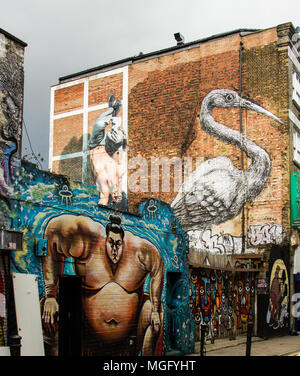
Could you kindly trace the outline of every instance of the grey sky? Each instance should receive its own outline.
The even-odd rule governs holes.
[[[176,45],[173,33],[179,32],[183,33],[186,42],[192,41],[220,33],[241,28],[266,28],[290,21],[296,26],[300,25],[300,0],[253,0],[249,1],[237,0],[215,0],[211,1],[195,0],[45,0],[7,0],[2,2],[0,17],[0,27],[28,44],[25,53],[25,87],[24,118],[35,154],[40,153],[44,158],[43,168],[48,169],[49,108],[50,110],[50,86],[57,84],[59,77],[135,55],[141,51],[147,53]],[[29,149],[26,135],[23,130],[23,153],[25,148]]]

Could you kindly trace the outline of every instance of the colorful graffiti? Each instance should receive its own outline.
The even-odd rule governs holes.
[[[89,142],[90,154],[90,162],[92,171],[96,181],[96,185],[99,192],[99,199],[98,204],[104,205],[108,205],[111,198],[112,203],[121,203],[125,192],[122,192],[122,180],[123,176],[127,170],[127,152],[126,150],[127,144],[125,131],[122,127],[122,118],[117,116],[121,108],[121,99],[114,100],[114,94],[110,94],[108,101],[108,109],[97,118],[92,131]]]
[[[216,338],[233,337],[246,331],[248,321],[253,320],[254,310],[255,282],[253,273],[237,273],[234,275],[230,272],[217,270],[192,268],[190,272],[191,285],[190,298],[190,305],[195,319],[196,327],[196,340],[200,338],[200,325],[205,323],[208,327],[208,334],[207,338],[213,340]]]
[[[289,283],[288,272],[284,262],[282,259],[277,259],[273,264],[270,277],[270,296],[269,303],[266,320],[267,324],[275,330],[283,327],[288,325],[288,320],[289,315],[288,311],[289,295]]]
[[[22,252],[15,252],[12,256],[12,267],[14,272],[38,274],[45,344],[48,356],[58,354],[58,317],[59,275],[78,275],[82,277],[83,299],[83,354],[90,355],[126,355],[128,351],[127,338],[133,335],[136,339],[136,355],[156,355],[164,353],[175,344],[180,351],[187,353],[193,351],[194,337],[194,321],[188,306],[189,277],[187,259],[187,240],[168,204],[155,200],[149,200],[140,206],[140,215],[133,215],[98,206],[98,190],[93,186],[83,186],[69,182],[65,177],[38,170],[34,165],[24,161],[20,174],[16,176],[15,195],[12,204],[15,214],[12,219],[14,228],[24,232],[24,248]],[[167,276],[171,272],[178,272],[181,276],[180,297],[178,306],[170,308],[167,304],[168,295]],[[37,247],[45,245],[43,239],[48,240],[48,253],[43,253]],[[171,327],[175,340],[169,337]]]

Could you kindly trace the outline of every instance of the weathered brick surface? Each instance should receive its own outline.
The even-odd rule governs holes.
[[[256,142],[268,152],[270,156],[272,165],[270,177],[266,188],[255,200],[251,205],[251,212],[249,215],[249,222],[254,223],[262,224],[268,222],[281,224],[288,228],[289,224],[288,210],[289,206],[289,155],[290,151],[288,121],[288,74],[287,70],[288,66],[287,50],[278,53],[277,44],[274,42],[265,46],[259,46],[245,49],[244,54],[244,92],[260,104],[279,117],[284,122],[284,126],[261,115],[260,126],[249,126],[247,129],[247,137]]]
[[[53,131],[55,142],[54,141],[53,152],[54,156],[58,156],[71,153],[80,152],[82,149],[82,144],[83,128],[82,124],[83,120],[83,115],[74,115],[66,118],[58,119],[54,121],[54,127]]]
[[[116,98],[122,98],[122,74],[115,74],[115,75],[89,81],[89,106],[97,105],[99,104],[106,103],[109,95],[113,92]]]
[[[64,175],[68,176],[72,181],[81,182],[82,180],[82,158],[80,157],[75,157],[77,158],[63,159],[59,161],[54,161],[53,164],[53,173]]]
[[[84,84],[80,83],[82,84],[72,85],[72,86],[55,90],[54,103],[54,115],[58,114],[79,109],[83,107],[83,100],[84,100],[83,96]]]
[[[151,156],[182,156],[200,157],[204,160],[221,155],[229,157],[235,166],[241,170],[241,151],[236,147],[225,143],[205,133],[201,128],[198,116],[202,100],[209,91],[220,88],[228,88],[239,92],[240,66],[239,37],[237,35],[194,48],[192,61],[188,61],[189,51],[183,51],[142,63],[135,64],[130,67],[129,122],[130,157],[142,156],[150,160]],[[253,223],[257,224],[274,223],[288,225],[288,218],[287,214],[289,202],[288,184],[289,144],[287,109],[288,105],[287,84],[287,49],[278,54],[277,43],[277,29],[272,29],[246,36],[241,39],[244,44],[243,56],[242,95],[250,98],[276,115],[285,122],[284,126],[264,116],[248,111],[243,111],[243,130],[249,138],[267,151],[272,161],[272,169],[266,188],[253,202],[246,205],[246,220],[248,225]],[[239,109],[217,109],[213,114],[217,121],[237,130],[240,126]],[[149,196],[149,193],[129,193],[129,203],[135,207],[139,201]],[[176,193],[150,192],[150,195],[171,203]],[[244,156],[245,168],[252,162]],[[149,74],[142,75],[143,67]],[[163,68],[158,67],[161,58]],[[149,71],[149,66],[157,68]],[[221,43],[224,49],[219,52]],[[137,85],[131,85],[136,79]],[[151,177],[149,171],[149,187]],[[181,55],[186,56],[185,61]]]

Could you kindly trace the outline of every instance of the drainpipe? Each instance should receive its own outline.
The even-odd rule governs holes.
[[[239,94],[241,98],[242,96],[242,74],[243,54],[243,43],[244,42],[240,41],[239,58]],[[242,249],[241,253],[245,253],[245,210],[244,205],[243,203],[242,212]],[[241,158],[242,176],[243,182],[242,186],[244,191],[244,195],[246,194],[245,190],[245,186],[244,163],[244,155],[242,149],[241,152]],[[243,132],[243,127],[242,108],[240,105],[240,132],[242,138]],[[243,138],[242,141],[243,143]]]

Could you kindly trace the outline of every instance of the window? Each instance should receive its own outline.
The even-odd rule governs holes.
[[[294,126],[293,133],[293,141],[294,153],[294,157],[293,157],[295,162],[300,165],[300,133]]]
[[[300,79],[297,73],[295,72],[294,71],[292,79],[293,91],[293,100],[296,106],[300,109]]]

